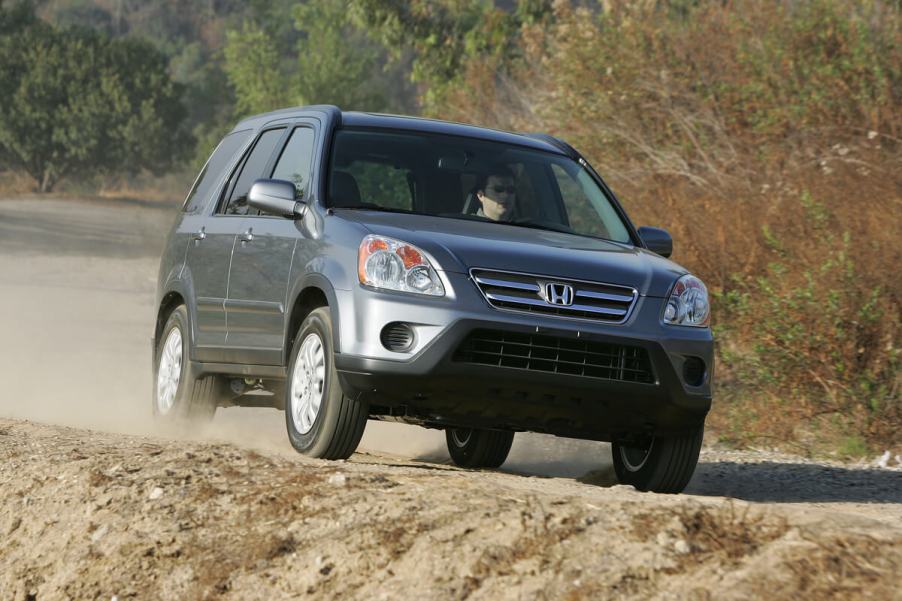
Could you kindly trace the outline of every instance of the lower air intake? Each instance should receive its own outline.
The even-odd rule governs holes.
[[[587,377],[615,381],[639,383],[653,383],[654,379],[647,350],[638,347],[554,336],[480,329],[472,332],[455,352],[452,360],[459,362]]]

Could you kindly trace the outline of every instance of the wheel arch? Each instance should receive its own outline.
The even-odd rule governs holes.
[[[159,339],[160,336],[167,320],[176,307],[186,302],[180,292],[174,291],[170,291],[163,296],[161,300],[158,308],[154,334],[154,339]]]
[[[189,357],[193,358],[195,334],[194,330],[196,321],[195,309],[189,301],[192,297],[190,284],[179,280],[172,280],[161,294],[157,306],[153,337],[155,354],[156,345],[168,318],[178,305],[185,305],[188,316],[188,329]]]
[[[328,307],[332,321],[332,341],[334,352],[339,352],[339,324],[338,305],[334,290],[331,284],[325,277],[318,274],[310,274],[301,281],[293,295],[293,299],[287,321],[283,354],[283,364],[286,364],[297,332],[306,317],[315,309],[321,307]]]

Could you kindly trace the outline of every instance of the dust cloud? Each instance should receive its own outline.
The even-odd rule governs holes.
[[[0,200],[0,383],[0,416],[138,435],[160,435],[232,442],[248,448],[293,455],[285,433],[284,413],[272,409],[220,408],[211,424],[182,432],[161,431],[151,418],[151,345],[156,277],[160,250],[176,212],[173,207],[132,201],[49,199]],[[536,475],[573,477],[610,466],[609,445],[530,434],[518,434],[504,471]],[[369,422],[359,451],[435,463],[449,463],[443,432],[394,423]]]

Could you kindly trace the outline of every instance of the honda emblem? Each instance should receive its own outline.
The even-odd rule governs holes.
[[[567,284],[561,283],[550,282],[545,284],[545,298],[547,302],[554,305],[567,306],[573,305],[574,295],[573,287]]]

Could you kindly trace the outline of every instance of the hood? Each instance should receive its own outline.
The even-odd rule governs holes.
[[[354,210],[335,212],[343,218],[360,223],[373,233],[402,240],[418,247],[430,254],[437,261],[436,269],[449,272],[468,273],[470,268],[484,268],[623,285],[636,288],[642,296],[665,297],[673,283],[686,269],[649,251],[626,244],[570,234],[516,226],[423,215]]]

